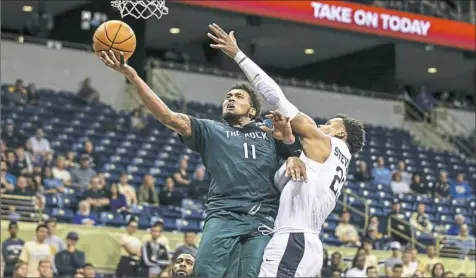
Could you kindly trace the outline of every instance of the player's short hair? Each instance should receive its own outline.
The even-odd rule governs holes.
[[[256,113],[252,119],[255,119],[259,117],[261,113],[261,104],[259,99],[259,95],[258,93],[252,85],[246,82],[240,82],[242,83],[237,83],[233,85],[230,89],[230,91],[236,89],[243,90],[247,92],[249,94],[251,103],[251,107],[255,109]]]
[[[362,122],[358,120],[343,114],[339,114],[335,117],[342,119],[347,135],[347,142],[349,146],[349,150],[352,155],[356,154],[356,153],[360,152],[365,144],[365,131],[364,126]]]

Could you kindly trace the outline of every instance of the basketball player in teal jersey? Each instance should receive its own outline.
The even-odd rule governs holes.
[[[199,152],[205,165],[211,176],[211,182],[206,203],[207,213],[204,229],[196,259],[193,276],[206,277],[246,277],[258,277],[264,249],[270,239],[268,235],[261,234],[257,229],[262,225],[272,226],[278,209],[279,199],[279,192],[274,185],[274,175],[279,166],[279,159],[290,157],[290,149],[276,141],[271,134],[264,132],[254,120],[260,115],[260,105],[257,93],[247,82],[233,86],[226,95],[222,106],[224,123],[202,119],[171,111],[164,103],[137,74],[135,70],[123,62],[119,62],[112,52],[102,52],[101,59],[107,66],[123,74],[136,88],[145,105],[160,122],[180,135],[183,142],[193,150]],[[290,145],[296,140],[291,133],[277,136]],[[298,162],[296,172],[304,171]],[[296,158],[291,158],[296,162]]]

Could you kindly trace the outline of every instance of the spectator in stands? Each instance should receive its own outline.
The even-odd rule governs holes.
[[[26,175],[32,174],[33,172],[33,159],[29,153],[25,152],[24,147],[20,145],[15,149],[15,151],[17,164],[18,166],[21,170],[21,174]]]
[[[39,276],[37,277],[44,278],[52,278],[54,277],[52,265],[50,259],[43,259],[39,261],[38,266],[38,270]]]
[[[175,182],[178,186],[183,185],[189,185],[191,182],[191,180],[189,176],[187,171],[188,167],[188,159],[184,158],[182,158],[179,164],[179,167],[178,171],[173,174],[173,178]]]
[[[46,138],[44,132],[42,128],[37,128],[36,131],[35,136],[29,138],[30,143],[31,142],[32,146],[32,150],[34,155],[42,155],[47,152],[51,151],[50,141]]]
[[[130,116],[129,123],[131,129],[136,131],[139,132],[143,131],[145,128],[145,122],[143,118],[141,116],[139,110],[135,109],[134,109],[131,114]]]
[[[51,168],[55,167],[56,163],[55,165],[54,155],[53,151],[48,151],[50,152],[46,152],[43,156],[34,156],[34,160],[37,161],[41,161],[42,167],[49,167]]]
[[[14,273],[15,269],[15,265],[18,263],[20,254],[24,245],[24,240],[18,237],[18,233],[19,229],[17,222],[11,221],[8,226],[8,231],[11,236],[2,243],[2,256],[5,263],[4,272],[2,277],[12,277]]]
[[[456,178],[456,181],[451,184],[450,191],[451,197],[455,199],[459,199],[470,198],[472,194],[471,195],[471,190],[469,185],[464,179],[464,175],[463,173],[459,173]]]
[[[6,99],[5,99],[7,104],[19,105],[23,105],[27,103],[28,93],[27,89],[24,86],[23,80],[21,79],[17,79],[14,86],[12,86],[8,87],[6,95]]]
[[[454,217],[455,221],[455,224],[451,226],[447,233],[448,235],[455,236],[459,235],[461,227],[464,223],[465,219],[464,215],[458,214]]]
[[[417,269],[417,264],[412,263],[412,255],[411,250],[406,250],[403,254],[402,258],[403,262],[403,268],[402,277],[412,277],[416,271]]]
[[[352,264],[352,268],[347,271],[345,275],[345,277],[366,277],[365,260],[365,255],[357,255],[354,259]]]
[[[13,277],[16,278],[27,278],[28,276],[28,264],[24,262],[18,262],[14,267],[15,273],[14,271]],[[13,276],[8,276],[5,274],[4,273],[3,277],[11,277]]]
[[[467,224],[463,224],[462,226],[461,224],[461,228],[460,231],[459,236],[461,240],[468,240],[470,236],[469,229],[468,225]],[[473,245],[474,247],[474,244]]]
[[[44,193],[46,194],[50,194],[63,193],[65,188],[64,188],[62,180],[53,177],[52,171],[50,167],[45,167],[44,170],[43,179]]]
[[[196,234],[193,232],[188,232],[184,233],[184,243],[176,248],[174,255],[172,260],[174,260],[182,253],[192,254],[196,254],[197,250],[197,246],[195,241],[196,239]]]
[[[431,277],[434,278],[442,278],[444,277],[445,269],[444,265],[441,263],[435,263],[432,268],[431,273]]]
[[[16,206],[9,206],[8,209],[9,212],[8,217],[9,220],[15,222],[20,221],[21,217],[21,215],[20,214],[16,212]]]
[[[390,169],[385,166],[385,161],[383,157],[379,157],[377,161],[377,167],[372,169],[371,174],[372,175],[374,184],[390,185],[391,183],[392,178]]]
[[[72,184],[76,187],[83,191],[87,189],[93,177],[96,176],[96,171],[90,167],[90,159],[89,155],[85,154],[83,154],[80,159],[80,168],[73,169],[71,172],[72,174]]]
[[[136,233],[138,226],[138,221],[135,217],[131,217],[127,225],[126,229],[126,233],[122,234],[120,239],[121,249],[120,253],[121,255],[116,271],[116,277],[135,277],[138,269],[139,263],[139,259],[141,255],[141,241],[134,234]]]
[[[83,267],[83,271],[84,275],[85,278],[97,278],[94,266],[90,263],[86,263]]]
[[[425,120],[426,121],[431,122],[431,112],[433,108],[437,103],[435,99],[429,94],[426,91],[426,89],[423,85],[419,93],[416,98],[415,101],[419,108],[424,112]]]
[[[372,253],[373,249],[373,245],[371,240],[367,239],[364,239],[363,242],[363,247],[365,251],[365,257],[366,255],[365,264],[365,268],[370,267],[378,267],[378,260],[376,256]]]
[[[130,211],[125,197],[123,194],[119,193],[118,186],[114,183],[112,183],[110,188],[109,195],[109,204],[111,212],[124,213],[129,213]]]
[[[100,97],[97,91],[92,87],[91,83],[91,79],[88,77],[82,81],[80,89],[77,94],[77,98],[82,104],[89,105],[100,100]]]
[[[27,179],[23,176],[19,176],[17,179],[17,183],[15,189],[10,193],[14,195],[27,196],[34,196],[36,192],[34,192],[28,184]]]
[[[393,277],[393,270],[394,266],[398,264],[402,265],[403,263],[402,259],[400,257],[401,244],[397,241],[395,241],[390,243],[390,248],[392,252],[391,257],[388,258],[385,262],[385,274],[389,277]]]
[[[155,227],[159,227],[161,231],[161,234],[160,233],[158,240],[157,238],[157,242],[165,246],[167,250],[171,250],[169,243],[169,240],[162,232],[164,229],[164,223],[163,219],[160,218],[156,220],[156,222],[151,226]],[[151,235],[149,234],[145,234],[141,239],[142,242],[150,241],[151,239]]]
[[[320,275],[318,276],[321,277],[331,277],[332,275],[332,271],[330,268],[329,263],[328,252],[326,248],[323,248],[323,262]]]
[[[410,185],[402,180],[402,178],[401,173],[397,171],[398,172],[394,172],[392,176],[391,189],[394,195],[402,194],[406,194],[411,193]]]
[[[418,272],[418,270],[420,267],[421,262],[420,261],[418,258],[418,252],[416,248],[414,247],[409,247],[408,250],[411,254],[411,263],[410,263],[412,268],[416,268]]]
[[[350,223],[350,220],[351,216],[349,211],[343,211],[341,217],[341,221],[337,226],[335,230],[335,236],[344,244],[355,245],[359,245],[360,243],[360,238],[357,230],[354,225]]]
[[[149,174],[148,174],[144,176],[144,178],[143,183],[139,189],[138,202],[140,204],[145,204],[152,205],[156,206],[159,205],[158,194],[155,189],[155,180],[153,176]]]
[[[69,151],[68,153],[67,151],[65,165],[66,169],[70,170],[79,167],[79,163],[76,162],[76,153],[73,151]]]
[[[331,263],[330,267],[333,272],[335,271],[339,271],[339,273],[345,272],[347,269],[346,263],[342,262],[342,256],[340,252],[336,251],[332,254],[331,259]]]
[[[61,277],[70,277],[74,275],[78,270],[82,270],[85,263],[85,254],[81,251],[76,248],[77,243],[79,239],[79,235],[75,232],[69,232],[66,237],[67,249],[63,250],[56,254],[55,259],[55,264],[58,271],[58,275]]]
[[[428,215],[425,212],[425,206],[423,203],[419,203],[417,207],[417,212],[412,213],[410,220],[410,225],[411,223],[412,227],[421,232],[430,233],[432,232],[433,226],[429,219]]]
[[[414,173],[412,177],[412,182],[410,185],[411,190],[415,193],[421,195],[426,195],[430,193],[428,185],[421,180],[421,178],[420,174],[416,173]]]
[[[29,105],[39,105],[40,97],[35,83],[30,83],[27,88],[28,94],[27,100]]]
[[[120,180],[118,186],[119,193],[123,194],[125,196],[127,204],[129,207],[135,205],[137,205],[138,202],[135,188],[132,186],[128,184],[128,174],[124,172],[125,173],[121,173],[120,178]]]
[[[94,146],[92,142],[93,141],[87,140],[83,142],[83,150],[81,153],[80,157],[83,157],[83,155],[87,155],[89,157],[90,161],[90,162],[89,166],[97,171],[101,170],[102,166],[100,157],[98,153],[94,150]]]
[[[445,171],[441,171],[439,177],[438,181],[435,184],[433,188],[433,196],[437,198],[444,199],[448,198],[450,195],[450,188],[451,186],[449,180],[448,182],[447,174]]]
[[[210,185],[209,181],[206,179],[205,168],[203,165],[199,165],[195,170],[192,182],[192,186],[189,187],[188,196],[189,198],[194,199],[205,199],[206,196]]]
[[[452,271],[448,271],[444,273],[443,277],[446,278],[454,278],[455,276],[453,272]]]
[[[48,244],[53,255],[53,256],[57,253],[64,250],[66,248],[65,244],[61,238],[56,235],[56,232],[57,222],[56,218],[51,218],[46,221],[47,228],[48,226],[48,232],[49,230],[48,236],[45,240],[45,244]],[[55,265],[53,263],[53,269],[55,269]]]
[[[364,182],[371,181],[372,179],[372,177],[369,172],[367,165],[364,161],[358,161],[358,164],[357,169],[355,175],[355,179],[358,181]]]
[[[89,226],[93,226],[98,223],[97,222],[95,215],[91,214],[90,206],[88,202],[84,200],[78,204],[79,209],[77,213],[73,218],[72,220],[72,224],[82,225]]]
[[[100,188],[99,178],[95,176],[91,180],[90,188],[84,192],[83,197],[86,202],[88,202],[94,211],[102,211],[105,207],[109,206],[110,202],[106,195],[105,191]]]
[[[171,178],[167,178],[165,181],[165,185],[163,190],[160,191],[159,196],[159,201],[161,205],[171,206],[175,206],[177,207],[181,206],[182,196],[173,188],[175,187],[174,180]]]
[[[390,221],[390,225],[391,231],[388,231],[393,239],[399,242],[405,246],[408,242],[406,238],[402,235],[406,235],[409,236],[410,234],[410,227],[408,227],[406,223],[402,222],[402,220],[405,220],[405,216],[400,212],[401,206],[398,199],[394,199],[392,206],[392,210],[388,216],[388,221]]]
[[[369,278],[379,278],[378,268],[373,266],[371,266],[366,268],[366,277]]]
[[[164,269],[166,268],[169,263],[169,258],[168,251],[165,245],[158,242],[162,229],[160,225],[155,225],[151,228],[150,235],[151,235],[150,240],[146,241],[142,246],[141,250],[142,254],[142,259],[148,271],[141,276],[156,277]]]
[[[8,148],[14,148],[20,145],[23,145],[25,141],[25,138],[24,134],[16,130],[14,123],[12,119],[6,119],[5,129],[2,128],[2,139]]]
[[[411,182],[412,174],[407,171],[406,170],[406,166],[404,161],[399,161],[398,166],[398,168],[393,172],[395,173],[399,172],[402,180],[402,181],[406,183],[406,184],[410,184]]]
[[[1,194],[3,194],[11,192],[15,189],[14,185],[16,182],[16,178],[11,174],[7,172],[7,166],[5,161],[1,161],[0,184],[1,182]]]
[[[53,258],[51,252],[49,245],[46,244],[45,241],[48,236],[48,228],[45,224],[41,224],[36,227],[36,232],[35,239],[32,241],[26,242],[24,246],[20,255],[19,260],[28,264],[28,277],[39,277],[38,267],[41,260],[45,259],[51,262]]]
[[[54,178],[61,180],[63,184],[68,186],[72,184],[72,178],[73,178],[70,172],[66,169],[65,165],[65,161],[66,161],[64,156],[58,156],[56,159],[56,166],[52,168],[52,173]]]
[[[427,256],[423,258],[422,259],[419,266],[419,270],[423,273],[424,273],[424,277],[431,277],[432,273],[432,270],[435,264],[439,262],[439,260],[437,256],[436,247],[435,245],[428,245],[427,248]]]
[[[402,277],[403,268],[402,264],[395,264],[392,269],[392,274],[391,278],[398,278]]]
[[[174,260],[172,268],[172,277],[191,277],[194,266],[195,260],[195,256],[191,254],[184,253],[182,254],[181,254]]]
[[[6,153],[6,157],[7,171],[15,176],[18,176],[22,174],[22,170],[19,166],[17,162],[15,152],[12,150],[8,150]]]
[[[374,226],[369,226],[366,232],[365,239],[366,240],[372,243],[373,249],[379,250],[383,250],[383,244],[381,234],[376,230],[378,229]],[[379,235],[379,233],[380,234],[380,238]]]

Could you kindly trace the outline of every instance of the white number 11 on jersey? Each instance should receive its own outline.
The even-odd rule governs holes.
[[[249,158],[248,145],[248,143],[244,143],[243,146],[244,150],[244,154],[245,158]],[[256,156],[255,145],[251,145],[251,155],[252,159],[256,159]]]

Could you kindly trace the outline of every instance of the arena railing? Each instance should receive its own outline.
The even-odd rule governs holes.
[[[441,257],[453,258],[460,259],[468,259],[475,260],[476,254],[476,242],[474,237],[462,238],[459,236],[437,235],[436,240],[437,248]]]
[[[342,205],[344,210],[347,210],[363,217],[364,219],[364,226],[363,230],[361,229],[364,233],[365,235],[365,232],[368,226],[369,220],[369,207],[368,202],[366,199],[359,196],[353,193],[348,189],[345,189],[343,195],[343,201],[338,200],[338,203]],[[348,201],[350,197],[362,201],[364,205],[364,210],[361,210],[354,206],[350,205]]]
[[[412,247],[419,247],[423,249],[426,249],[426,245],[418,241],[416,237],[411,224],[407,221],[403,219],[401,219],[394,215],[390,215],[388,219],[387,232],[387,234],[391,239],[393,235],[395,235],[405,240],[410,243]],[[392,221],[394,221],[398,222],[398,225],[402,225],[404,226],[404,230],[409,232],[411,234],[409,235],[406,233],[392,227]]]
[[[1,218],[6,220],[10,220],[32,222],[40,222],[42,219],[43,213],[40,206],[38,206],[38,202],[42,202],[35,196],[31,197],[27,196],[21,196],[5,194],[1,194],[0,214]]]
[[[456,137],[449,136],[455,132],[449,128],[456,124],[460,129],[467,130],[468,128],[460,121],[453,117],[446,111],[447,120],[453,124],[439,123],[445,117],[437,117],[436,113],[440,113],[437,108],[432,110],[430,113],[426,113],[422,110],[412,101],[405,100],[406,103],[405,108],[405,112],[411,115],[415,119],[423,122],[422,126],[428,137],[425,138],[428,140],[432,140],[436,147],[443,149],[447,148],[447,146],[441,144],[441,140],[453,148],[452,149],[460,152],[469,158],[474,159],[475,155],[472,151],[470,146],[464,141]],[[435,136],[437,140],[433,140],[430,136]]]

